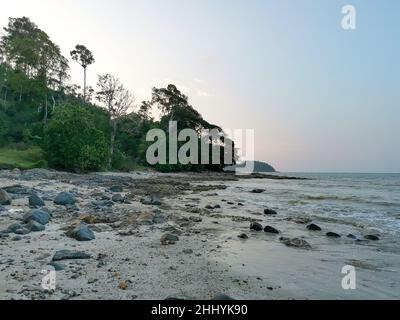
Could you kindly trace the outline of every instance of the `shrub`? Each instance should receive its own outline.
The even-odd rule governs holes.
[[[108,146],[102,131],[96,129],[94,116],[83,107],[69,104],[57,108],[45,131],[44,141],[43,145],[48,163],[51,167],[80,172],[91,171],[102,169],[106,164],[108,153]]]

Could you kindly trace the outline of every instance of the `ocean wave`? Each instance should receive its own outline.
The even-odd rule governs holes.
[[[374,198],[378,200],[376,201],[372,201],[368,199],[362,198],[355,196],[347,196],[327,195],[305,195],[300,198],[305,199],[311,201],[324,201],[328,200],[337,201],[348,201],[374,205],[383,206],[396,206],[400,207],[400,203],[381,200],[381,198],[376,197]]]

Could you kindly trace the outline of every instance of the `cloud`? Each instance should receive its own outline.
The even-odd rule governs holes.
[[[197,78],[194,78],[193,81],[198,84],[204,84],[205,81],[201,79]]]
[[[197,92],[197,96],[200,97],[209,97],[210,95],[208,92],[199,90]]]

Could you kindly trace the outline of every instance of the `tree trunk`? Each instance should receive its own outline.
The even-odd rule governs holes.
[[[46,94],[45,107],[45,112],[43,121],[45,125],[47,124],[48,112],[48,101],[47,96]]]
[[[115,141],[117,125],[117,119],[111,119],[111,131],[110,148],[109,159],[108,166],[110,170],[112,166],[112,160],[113,158]]]
[[[86,68],[84,68],[84,94],[83,99],[86,104]]]

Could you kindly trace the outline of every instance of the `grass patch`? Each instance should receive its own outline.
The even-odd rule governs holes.
[[[36,168],[46,168],[48,163],[44,160],[43,151],[38,147],[32,147],[25,150],[20,150],[5,148],[0,148],[0,169],[12,169],[16,168],[20,169],[25,170]]]

